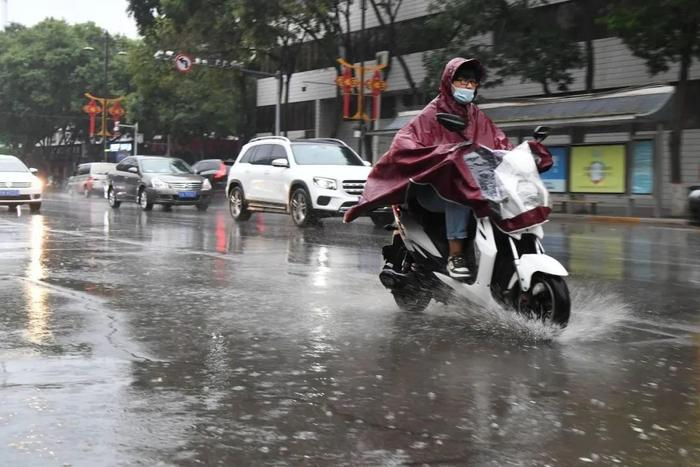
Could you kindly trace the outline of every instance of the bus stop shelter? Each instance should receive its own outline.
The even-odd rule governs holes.
[[[550,138],[547,142],[555,157],[555,168],[542,176],[555,200],[565,205],[585,204],[595,209],[597,204],[622,204],[627,215],[632,215],[636,205],[647,204],[659,218],[664,207],[665,186],[663,182],[664,165],[668,159],[664,136],[667,124],[671,121],[675,86],[657,85],[609,92],[562,97],[523,99],[483,103],[478,106],[516,143],[530,137],[535,127],[542,125],[550,127]],[[384,126],[369,133],[378,137],[391,137],[420,111],[403,112],[393,119],[387,119]]]

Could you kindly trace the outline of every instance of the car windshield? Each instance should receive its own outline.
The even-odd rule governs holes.
[[[192,173],[192,171],[189,165],[180,159],[141,159],[141,168],[144,173],[158,173],[169,174]]]
[[[114,169],[114,164],[104,163],[96,163],[91,165],[91,169],[90,169],[92,174],[106,174]]]
[[[364,166],[363,162],[349,147],[323,143],[292,143],[292,150],[296,163],[300,165],[332,165],[355,166]]]
[[[28,172],[28,169],[20,160],[12,158],[2,158],[0,161],[0,172]]]

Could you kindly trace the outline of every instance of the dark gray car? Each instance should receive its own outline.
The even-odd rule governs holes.
[[[209,206],[212,191],[210,182],[201,176],[193,173],[191,167],[181,159],[155,156],[131,156],[122,160],[108,176],[108,182],[107,194],[109,203],[112,208],[118,208],[122,201],[136,201],[144,211],[151,210],[154,204],[161,204],[167,211],[174,205],[195,205],[199,211],[205,211]]]

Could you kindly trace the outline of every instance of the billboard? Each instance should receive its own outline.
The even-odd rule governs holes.
[[[606,145],[572,146],[570,160],[570,192],[575,193],[624,193],[626,188],[625,183],[625,144],[608,144]]]
[[[553,158],[553,166],[546,172],[540,174],[542,181],[547,189],[553,193],[562,193],[566,192],[566,188],[568,161],[568,147],[562,146],[549,146],[548,148]]]

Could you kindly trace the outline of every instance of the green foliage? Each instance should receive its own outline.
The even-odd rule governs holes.
[[[171,63],[160,62],[153,59],[153,48],[149,38],[135,49],[129,68],[136,91],[129,96],[129,105],[134,116],[147,133],[158,133],[171,134],[181,141],[213,132],[220,136],[236,135],[239,131],[240,119],[240,90],[237,71],[211,69],[196,67],[186,74],[181,74],[174,69]]]
[[[610,7],[610,12],[607,18],[607,24],[610,29],[618,34],[635,55],[645,60],[650,73],[655,74],[669,69],[670,64],[679,63],[678,84],[675,97],[676,103],[674,109],[673,128],[669,139],[670,161],[670,178],[672,183],[681,183],[682,179],[681,148],[682,144],[682,133],[685,126],[688,109],[687,100],[689,72],[693,59],[700,58],[700,11],[696,0],[667,0],[656,2],[650,2],[642,0],[615,0]]]
[[[427,36],[448,33],[448,45],[439,52],[426,54],[424,60],[428,72],[424,87],[433,90],[439,87],[440,76],[445,63],[455,56],[479,58],[488,70],[487,86],[500,85],[504,77],[520,76],[523,82],[529,80],[542,84],[544,94],[550,94],[552,85],[561,91],[566,91],[573,80],[570,70],[582,66],[581,51],[567,28],[558,24],[556,19],[548,17],[536,8],[531,8],[529,0],[434,0],[430,10],[436,14],[427,23]]]
[[[30,150],[43,139],[52,137],[59,129],[68,130],[71,138],[87,128],[87,115],[82,112],[82,106],[88,102],[83,94],[87,91],[102,95],[104,83],[104,40],[103,31],[92,23],[88,23],[72,26],[63,21],[48,19],[30,28],[14,25],[0,33],[0,100],[3,104],[0,114],[0,138],[13,149],[23,146],[25,152]],[[109,66],[110,81],[109,86],[110,96],[130,91],[123,56],[116,56]],[[131,41],[122,37],[110,38],[110,50],[128,50]]]
[[[612,3],[610,12],[606,19],[608,27],[620,36],[634,54],[645,60],[650,72],[654,74],[668,70],[670,63],[678,62],[691,57],[700,58],[700,11],[697,0],[668,0],[661,2],[651,2],[643,0],[618,0]]]

